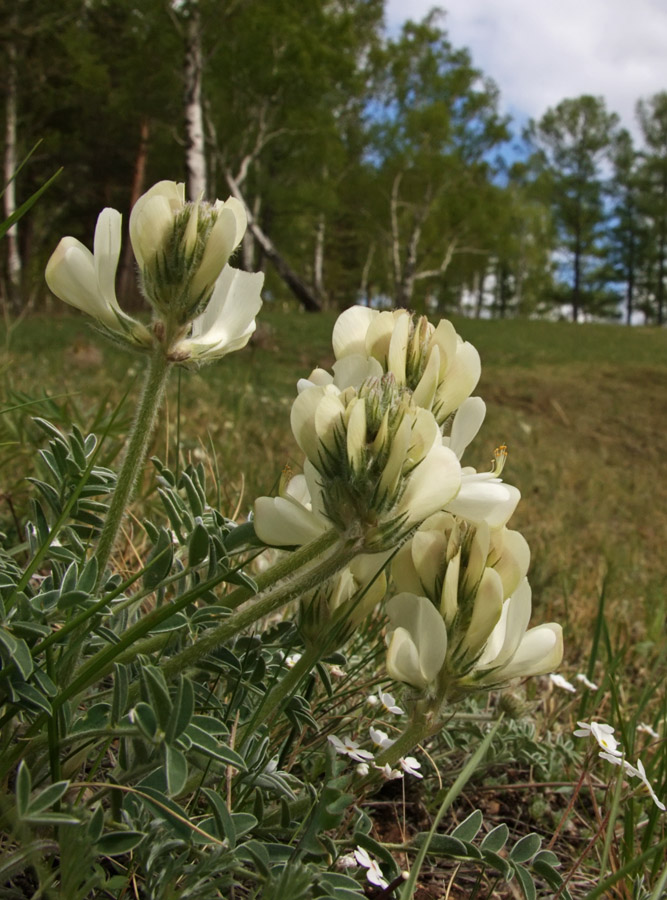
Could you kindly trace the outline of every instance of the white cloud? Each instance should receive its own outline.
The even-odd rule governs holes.
[[[535,0],[446,0],[444,25],[454,46],[467,46],[477,67],[494,79],[500,88],[502,108],[518,119],[537,118],[562,99],[587,93],[604,96],[609,110],[619,114],[623,125],[638,135],[634,111],[637,100],[667,89],[667,3],[662,0]],[[387,24],[393,34],[407,17],[418,21],[435,5],[427,0],[387,0]]]

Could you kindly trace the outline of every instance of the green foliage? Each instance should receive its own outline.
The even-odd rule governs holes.
[[[605,280],[600,278],[599,265],[601,254],[600,238],[605,221],[600,166],[611,150],[612,134],[617,127],[618,116],[607,112],[602,98],[585,95],[578,98],[565,100],[546,112],[539,122],[530,124],[527,133],[538,154],[537,160],[559,231],[559,248],[567,254],[567,293],[563,298],[571,303],[573,321],[577,321],[581,312],[589,312],[595,315],[604,312],[605,300],[610,300],[613,309],[615,296],[606,297],[602,288]]]

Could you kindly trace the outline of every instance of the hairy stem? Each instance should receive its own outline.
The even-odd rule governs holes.
[[[127,443],[124,459],[119,473],[115,491],[108,509],[96,553],[99,567],[98,584],[102,580],[106,566],[114,547],[124,514],[136,486],[148,452],[157,414],[161,405],[168,377],[172,364],[167,358],[162,347],[158,345],[150,359],[142,395],[138,405],[134,421]]]
[[[317,560],[294,577],[282,579],[271,588],[254,598],[252,603],[232,615],[218,626],[198,637],[194,643],[160,665],[167,678],[174,677],[193,665],[208,653],[244,629],[321,584],[341,569],[357,555],[360,549],[356,542],[352,543],[339,541],[331,553],[322,560]]]

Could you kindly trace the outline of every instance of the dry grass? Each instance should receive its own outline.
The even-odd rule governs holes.
[[[511,524],[525,533],[533,551],[531,578],[538,617],[566,622],[568,657],[574,669],[585,661],[602,584],[606,586],[608,618],[617,644],[661,641],[666,608],[667,562],[662,548],[667,528],[667,462],[662,446],[667,407],[667,336],[659,331],[518,321],[490,322],[459,320],[456,327],[480,349],[484,372],[477,393],[487,401],[487,420],[465,461],[484,469],[498,444],[506,441],[511,452],[504,476],[521,488],[523,500]],[[284,465],[299,461],[289,429],[289,410],[297,380],[315,365],[331,365],[330,334],[335,315],[313,316],[267,309],[260,337],[254,346],[198,373],[183,372],[180,384],[180,432],[178,379],[173,377],[154,450],[175,467],[178,436],[182,459],[203,458],[222,483],[220,496],[213,497],[227,515],[246,513],[255,495],[271,492]],[[61,394],[62,420],[69,416],[85,428],[104,397],[109,410],[130,389],[117,437],[126,429],[142,362],[104,343],[81,318],[29,319],[16,332],[3,364],[7,406],[18,389],[31,397]],[[11,495],[17,517],[25,516],[25,470],[35,459],[29,415],[49,413],[41,407],[30,407],[2,418],[5,428],[12,424],[3,456],[5,492]]]

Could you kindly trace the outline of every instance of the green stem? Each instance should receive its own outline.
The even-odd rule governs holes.
[[[377,756],[375,761],[377,765],[382,766],[386,764],[393,765],[400,759],[407,755],[424,740],[441,730],[443,724],[439,717],[422,713],[417,715],[409,722],[404,730],[392,745]]]
[[[259,595],[245,608],[232,615],[217,627],[197,638],[196,642],[162,664],[162,670],[166,678],[175,677],[230,638],[249,626],[312,589],[320,585],[350,562],[360,551],[358,544],[340,541],[338,547],[323,561],[317,562],[294,579],[282,579],[270,589]]]
[[[137,656],[164,647],[165,635],[161,634],[141,640],[154,628],[183,608],[194,602],[207,590],[224,581],[229,573],[225,572],[197,586],[171,603],[152,611],[120,635],[117,642],[102,649],[87,660],[77,671],[69,683],[51,702],[55,709],[68,699],[104,677],[111,671],[114,662],[131,663]],[[232,634],[261,617],[267,600],[279,599],[281,603],[289,600],[301,581],[286,578],[290,572],[309,565],[338,540],[336,532],[330,531],[280,562],[257,579],[259,593],[255,595],[254,602],[242,611],[244,624],[233,630],[235,616],[228,617],[223,624],[200,635],[195,646],[186,649],[196,651],[201,644],[207,648],[193,658],[198,659],[227,637],[217,638],[222,628],[226,632],[232,624]],[[240,587],[223,599],[232,608],[253,597],[249,588]],[[320,573],[322,566],[316,566],[305,573],[311,578],[323,578]],[[324,565],[337,565],[336,559],[329,557]],[[346,561],[357,551],[352,552],[337,568],[342,568]],[[180,659],[185,651],[168,662]],[[162,668],[167,675],[167,662]]]
[[[158,410],[161,405],[168,377],[172,364],[165,354],[162,346],[158,346],[151,357],[142,394],[137,409],[134,422],[128,440],[125,455],[118,477],[115,491],[109,506],[96,553],[99,567],[98,584],[103,577],[105,569],[115,544],[122,520],[135,488],[147,456]]]

